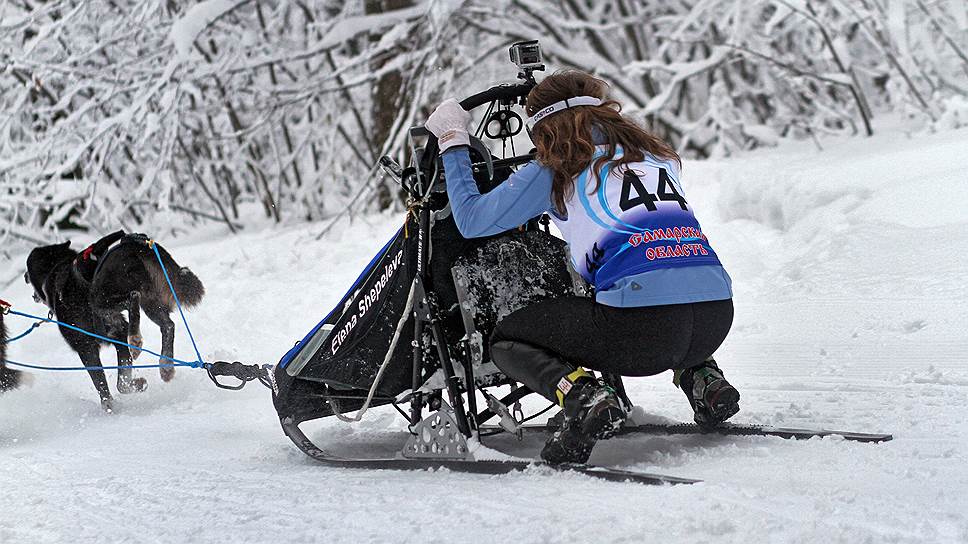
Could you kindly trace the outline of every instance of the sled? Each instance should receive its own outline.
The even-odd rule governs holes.
[[[334,309],[287,352],[272,371],[273,401],[285,434],[308,456],[331,467],[400,470],[444,470],[483,474],[502,474],[524,470],[550,473],[570,471],[601,479],[658,484],[686,484],[698,480],[585,465],[549,465],[529,459],[494,459],[481,456],[488,436],[497,432],[520,434],[526,429],[518,402],[532,391],[513,382],[492,363],[487,342],[498,321],[516,309],[549,298],[565,296],[591,296],[590,289],[570,267],[565,243],[549,233],[547,217],[487,238],[466,239],[461,236],[450,212],[436,139],[422,128],[413,128],[408,136],[414,166],[404,169],[385,156],[381,163],[409,194],[405,223],[374,257]],[[511,107],[522,103],[536,82],[526,69],[520,75],[522,83],[495,86],[460,103],[467,110],[487,106],[482,125],[471,139],[472,168],[482,194],[501,183],[519,166],[533,160],[533,153],[497,158],[479,140],[487,136],[506,142],[524,126]],[[390,404],[406,418],[409,437],[395,456],[364,459],[338,455],[310,440],[299,425],[328,416],[357,422],[369,408]],[[631,406],[619,376],[605,376],[626,403]],[[512,391],[499,399],[495,387],[510,385]],[[426,138],[425,148],[418,150],[417,141]],[[487,404],[478,407],[478,391]]]
[[[408,470],[442,469],[491,475],[522,470],[552,472],[566,470],[604,479],[666,484],[693,483],[690,479],[581,465],[552,466],[529,459],[481,459],[473,447],[481,442],[480,425],[493,420],[511,422],[511,406],[531,391],[519,386],[502,401],[490,392],[497,386],[515,385],[491,363],[487,341],[498,320],[515,310],[546,298],[589,293],[569,268],[565,242],[549,234],[547,221],[534,220],[516,229],[483,239],[463,239],[451,215],[434,136],[419,128],[409,132],[415,167],[402,169],[386,158],[382,161],[410,194],[405,224],[374,257],[334,309],[280,359],[272,374],[273,401],[286,435],[308,456],[333,467]],[[372,459],[344,458],[313,443],[299,427],[305,422],[328,417],[357,420],[369,408],[391,404],[406,417],[411,436],[396,457]],[[487,106],[485,119],[505,124],[496,137],[508,139],[521,130],[522,124],[511,107],[522,102],[536,82],[527,72],[522,83],[497,86],[461,102],[466,110]],[[475,178],[484,193],[509,177],[515,168],[534,159],[531,153],[498,159],[478,140],[491,133],[483,122],[471,150]],[[486,408],[477,407],[478,390],[488,399]],[[427,138],[425,150],[417,151],[416,140]]]

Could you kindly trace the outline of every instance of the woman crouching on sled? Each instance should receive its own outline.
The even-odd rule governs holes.
[[[695,217],[680,184],[680,158],[670,146],[621,115],[619,103],[606,97],[607,83],[580,71],[560,71],[546,78],[529,93],[526,108],[537,160],[519,170],[493,191],[480,195],[471,173],[467,128],[470,117],[453,98],[440,104],[425,125],[438,137],[446,174],[447,190],[456,222],[464,237],[487,236],[508,230],[548,212],[568,243],[575,267],[595,289],[595,298],[569,297],[546,300],[513,312],[498,323],[490,342],[492,358],[502,372],[563,407],[563,427],[549,439],[540,456],[550,463],[586,463],[596,440],[612,437],[623,425],[627,414],[614,390],[581,367],[624,376],[649,376],[673,369],[675,383],[686,393],[699,425],[715,426],[739,411],[739,393],[724,378],[712,355],[727,336],[733,317],[731,282]]]

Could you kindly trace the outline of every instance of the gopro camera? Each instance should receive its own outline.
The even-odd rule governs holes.
[[[512,44],[509,49],[510,60],[519,67],[523,73],[529,73],[536,70],[541,71],[545,69],[542,59],[540,46],[537,40],[523,41]]]

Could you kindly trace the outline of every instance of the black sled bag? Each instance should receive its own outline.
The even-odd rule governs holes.
[[[416,269],[417,245],[415,220],[409,218],[406,226],[377,254],[334,310],[282,358],[275,370],[274,404],[281,418],[291,417],[298,422],[358,410],[375,380],[404,311]],[[460,339],[473,328],[478,333],[472,355],[475,368],[489,361],[487,340],[499,320],[516,309],[544,299],[572,295],[575,291],[566,263],[565,242],[542,232],[506,232],[490,238],[467,240],[462,238],[451,217],[436,220],[431,237],[432,256],[428,266],[448,347],[457,351]],[[376,391],[373,406],[384,404],[412,386],[414,318],[411,311],[402,325],[400,335]],[[461,284],[467,304],[459,304],[454,278]],[[425,364],[435,358],[433,349],[424,352]],[[493,373],[488,381],[501,382],[502,375]]]
[[[275,368],[274,402],[280,417],[290,416],[303,421],[358,409],[366,396],[387,353],[387,349],[406,306],[408,295],[416,270],[417,245],[415,220],[408,215],[407,222],[369,263],[337,306],[300,341],[283,356]],[[393,397],[411,386],[413,316],[408,316],[377,391],[373,406],[389,402],[378,398]]]
[[[280,360],[274,371],[273,401],[280,417],[300,422],[360,409],[379,371],[407,303],[410,288],[417,272],[418,228],[416,216],[408,214],[405,224],[375,256],[335,308]],[[428,240],[432,249],[428,270],[448,345],[454,349],[466,331],[466,318],[472,319],[480,337],[475,364],[488,360],[486,341],[498,320],[512,310],[545,298],[572,294],[572,285],[566,262],[564,242],[546,234],[533,231],[538,223],[528,225],[531,232],[510,231],[486,238],[463,239],[450,213],[442,212],[436,215]],[[404,323],[371,405],[383,405],[412,386],[414,319],[411,312]],[[471,316],[462,316],[454,280],[454,266],[461,268],[467,294],[474,302]],[[484,194],[513,173],[508,169],[501,169],[492,180],[477,179],[479,189]],[[424,365],[431,366],[436,357],[433,349],[424,352]]]
[[[407,304],[410,288],[416,274],[418,247],[418,223],[413,215],[408,215],[406,223],[369,263],[336,307],[301,340],[281,358],[274,371],[274,403],[279,415],[303,421],[357,410],[361,407],[377,375]],[[464,333],[451,269],[458,257],[486,243],[493,243],[504,236],[468,240],[461,236],[451,216],[435,219],[429,242],[433,249],[428,269],[442,314],[441,319],[448,343],[453,347]],[[372,406],[387,404],[390,399],[412,387],[414,319],[411,311],[403,324],[400,335],[376,391]],[[432,351],[424,356],[435,359]]]

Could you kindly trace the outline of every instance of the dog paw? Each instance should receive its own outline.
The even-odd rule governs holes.
[[[123,394],[138,393],[145,391],[147,387],[147,380],[141,377],[128,380],[118,380],[118,391]]]
[[[174,377],[175,373],[175,369],[172,367],[164,367],[159,369],[161,378],[165,382],[171,381]]]
[[[141,348],[143,345],[143,337],[140,334],[128,336],[128,344],[135,347],[129,348],[130,353],[133,360],[137,360],[142,352]]]
[[[112,398],[108,397],[101,399],[101,406],[104,412],[108,414],[114,414],[114,403]]]

